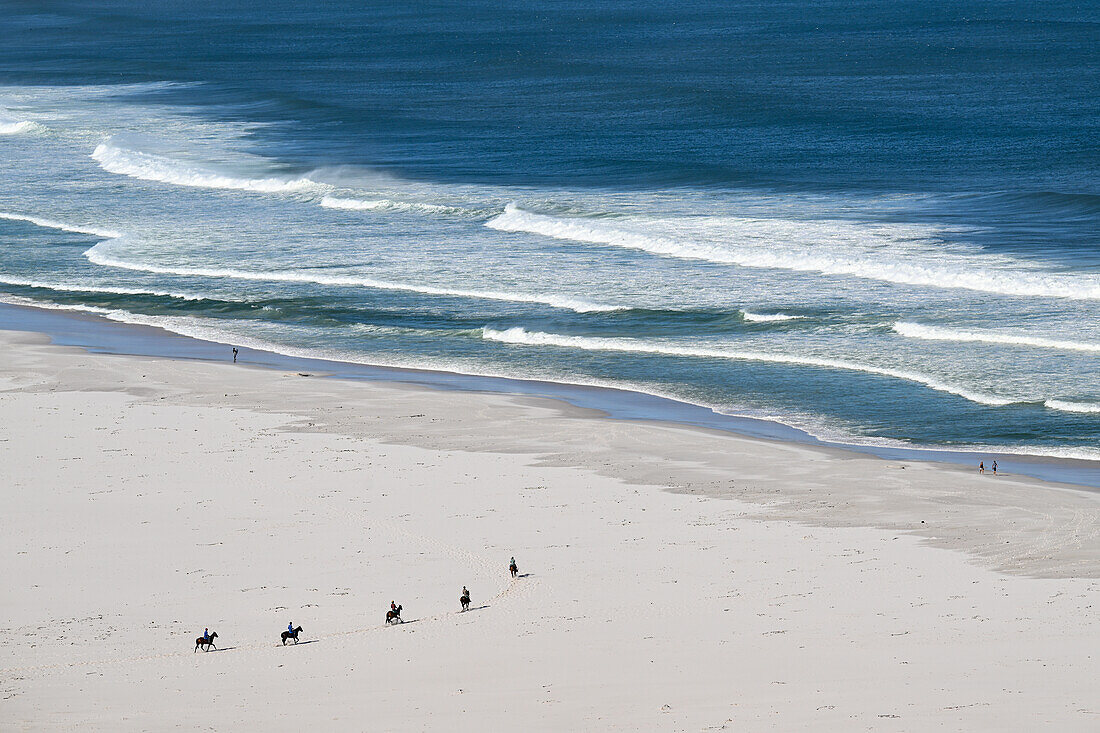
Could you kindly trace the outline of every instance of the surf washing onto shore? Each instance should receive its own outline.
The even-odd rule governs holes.
[[[780,420],[828,440],[1100,458],[1100,150],[1100,103],[1090,91],[1098,27],[1068,4],[1035,9],[952,6],[942,27],[930,29],[900,8],[873,8],[854,22],[843,5],[709,7],[689,16],[644,2],[625,20],[582,8],[504,13],[486,3],[423,11],[415,28],[401,12],[341,2],[282,14],[303,52],[282,58],[275,42],[288,28],[254,22],[233,3],[211,26],[200,29],[184,10],[122,3],[110,13],[71,7],[65,16],[15,15],[0,36],[0,174],[0,298],[93,314],[239,345],[357,362],[622,387],[708,406],[719,412]],[[100,37],[119,24],[135,41],[126,59]],[[51,60],[61,51],[80,62],[60,71]],[[1016,29],[1025,20],[1039,37],[1025,44]],[[32,27],[38,40],[33,48],[16,41]],[[953,48],[953,58],[925,56],[938,46]],[[842,17],[847,33],[820,30]],[[469,35],[454,39],[455,12]]]

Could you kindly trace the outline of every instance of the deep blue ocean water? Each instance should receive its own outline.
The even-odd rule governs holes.
[[[0,290],[6,300],[87,311],[227,342],[362,362],[628,387],[744,415],[775,418],[829,439],[1100,457],[1100,8],[1080,3],[601,2],[463,3],[11,2],[0,3]]]

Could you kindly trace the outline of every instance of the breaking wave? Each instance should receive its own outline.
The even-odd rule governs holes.
[[[980,330],[968,330],[926,325],[917,323],[900,321],[893,324],[893,330],[903,336],[910,338],[959,342],[976,342],[1024,346],[1090,352],[1100,352],[1100,343],[1083,342]]]
[[[503,213],[487,222],[485,226],[502,231],[530,233],[560,239],[639,250],[654,254],[756,268],[768,268],[846,276],[897,284],[960,289],[1016,296],[1100,299],[1100,276],[1049,272],[1028,268],[1026,263],[996,255],[948,252],[937,239],[938,229],[921,225],[821,220],[755,219],[739,217],[700,217],[650,221],[553,216],[524,210],[509,203]]]
[[[1052,409],[1069,412],[1084,413],[1100,413],[1100,402],[1092,402],[1086,403],[1052,399],[1044,402],[1045,407]]]
[[[0,121],[0,135],[12,135],[37,131],[44,129],[42,126],[35,122],[27,120],[21,121]]]
[[[625,338],[601,338],[564,335],[540,332],[531,332],[519,327],[499,331],[487,327],[482,330],[484,339],[510,344],[561,347],[597,351],[613,351],[675,356],[740,360],[817,367],[861,372],[900,379],[921,384],[932,389],[953,394],[976,403],[993,406],[1012,405],[1015,401],[957,386],[919,373],[880,367],[843,360],[788,355],[720,348],[689,347]]]
[[[110,239],[122,237],[121,233],[111,230],[81,225],[76,225],[44,218],[8,212],[0,212],[0,219],[28,222],[40,227]]]
[[[0,275],[0,283],[11,285],[49,290],[57,292],[92,293],[143,296],[159,296],[191,301],[208,300],[204,296],[188,294],[187,293],[150,289],[92,285],[76,283],[61,283],[19,278]]]
[[[474,215],[479,212],[461,207],[421,202],[409,202],[386,199],[359,199],[330,196],[326,196],[320,202],[322,207],[337,209],[365,211],[394,211],[427,214],[450,215]]]
[[[800,319],[804,316],[782,314],[759,314],[743,310],[741,312],[743,320],[747,322],[780,322]]]
[[[332,276],[300,271],[256,271],[226,268],[204,268],[170,267],[122,260],[111,255],[108,245],[117,244],[117,239],[98,244],[83,253],[89,261],[98,265],[159,274],[272,282],[298,282],[337,286],[360,287],[444,296],[539,304],[581,312],[592,312],[625,310],[621,307],[592,303],[583,300],[551,294],[532,294],[496,291],[450,288],[386,281],[360,276]]]
[[[280,176],[240,177],[209,169],[199,165],[165,156],[118,146],[109,140],[95,147],[92,156],[105,171],[139,179],[183,186],[217,189],[228,189],[266,193],[321,193],[332,189],[331,185],[315,181],[306,176]]]

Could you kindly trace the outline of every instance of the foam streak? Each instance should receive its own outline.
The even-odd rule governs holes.
[[[552,346],[597,351],[614,351],[686,357],[726,359],[807,366],[862,372],[915,382],[935,390],[950,393],[980,404],[998,406],[1013,404],[1012,400],[956,386],[922,374],[841,360],[716,348],[686,347],[627,338],[602,338],[571,336],[540,332],[529,332],[522,328],[499,330],[483,328],[483,337],[489,340],[518,345]]]
[[[900,335],[910,338],[959,342],[975,342],[1090,352],[1100,352],[1100,343],[1081,342],[1068,340],[981,330],[966,330],[899,321],[893,324],[893,330]]]
[[[591,312],[623,310],[619,307],[597,304],[564,296],[446,288],[385,281],[364,277],[330,276],[291,271],[254,271],[225,268],[202,268],[168,267],[130,261],[111,256],[105,246],[115,242],[104,242],[84,252],[86,259],[97,265],[168,275],[231,279],[270,282],[296,282],[349,287],[360,287],[443,296],[538,304],[582,312]]]

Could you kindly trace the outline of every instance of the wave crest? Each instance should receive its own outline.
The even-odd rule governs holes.
[[[138,179],[190,187],[240,190],[261,193],[318,193],[331,190],[332,186],[312,180],[307,176],[280,176],[240,177],[220,172],[174,158],[118,146],[109,140],[95,147],[92,156],[105,171]]]
[[[323,207],[336,209],[366,211],[395,211],[425,214],[456,215],[470,215],[478,213],[461,207],[421,202],[410,202],[387,199],[360,199],[329,196],[325,196],[320,203]]]
[[[44,218],[9,212],[0,212],[0,219],[28,222],[40,227],[110,239],[122,237],[121,233],[111,230],[81,225],[76,225]]]
[[[274,282],[297,282],[336,286],[357,287],[455,297],[538,304],[581,312],[616,311],[625,309],[620,307],[593,303],[578,299],[554,294],[533,294],[510,292],[451,288],[386,281],[360,276],[331,276],[299,271],[255,271],[227,268],[204,268],[170,267],[124,260],[110,254],[113,245],[117,245],[118,239],[98,244],[83,254],[93,264],[110,267],[168,275]]]
[[[1096,402],[1085,403],[1051,399],[1044,402],[1044,406],[1053,409],[1061,411],[1080,413],[1100,413],[1100,403]]]
[[[759,314],[744,310],[741,313],[743,320],[747,322],[780,322],[800,319],[804,316],[784,314]]]
[[[1012,334],[981,330],[969,330],[927,325],[911,322],[898,321],[893,324],[893,330],[900,335],[910,338],[959,342],[977,342],[997,344],[1014,345],[1088,352],[1100,352],[1100,343],[1081,342],[1061,339],[1056,339],[1018,334]]]
[[[552,346],[597,351],[614,351],[688,357],[725,359],[795,365],[863,372],[918,383],[935,390],[950,393],[976,403],[993,406],[1010,405],[1015,401],[951,384],[933,377],[914,372],[885,368],[843,360],[799,356],[720,348],[687,347],[628,338],[604,338],[573,336],[539,332],[529,332],[521,327],[499,330],[485,327],[482,336],[488,340],[520,345]]]
[[[42,126],[35,122],[26,120],[20,121],[0,121],[0,135],[11,135],[28,133],[45,130]]]
[[[756,268],[779,269],[853,277],[895,284],[961,289],[1005,295],[1100,300],[1100,277],[1028,269],[1025,263],[994,255],[949,253],[937,242],[937,229],[921,225],[821,220],[752,219],[741,217],[685,217],[675,221],[654,221],[554,216],[527,211],[510,202],[502,213],[485,224],[500,231],[532,233],[553,238],[632,249],[659,255]]]

